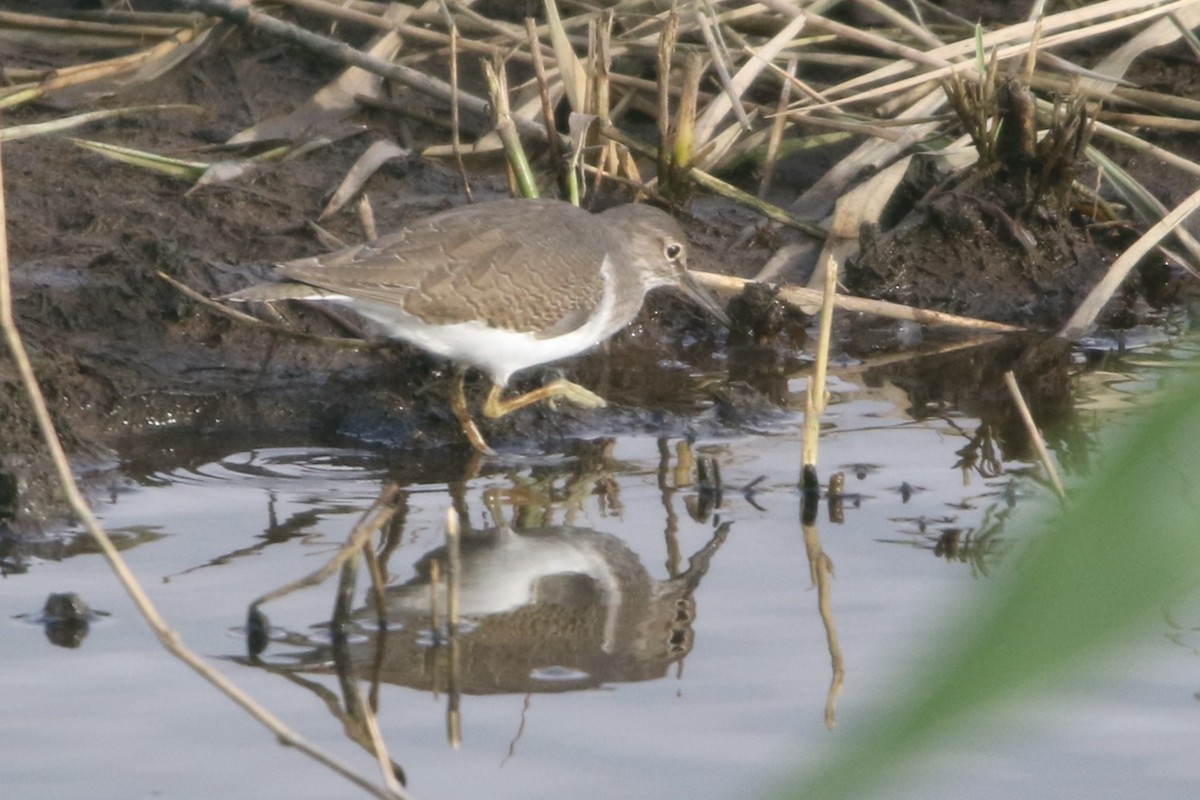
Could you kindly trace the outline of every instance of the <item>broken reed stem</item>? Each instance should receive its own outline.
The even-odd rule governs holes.
[[[171,38],[162,41],[149,48],[127,55],[55,70],[35,83],[4,86],[0,93],[0,108],[7,108],[34,101],[52,93],[91,82],[138,68],[141,64],[152,63],[188,45],[207,33],[208,28],[188,28],[177,31]]]
[[[668,174],[671,165],[670,152],[670,82],[671,67],[678,36],[678,10],[673,3],[660,35],[657,56],[657,90],[658,104],[657,123],[659,139],[657,150],[657,173],[660,178]],[[601,132],[608,126],[602,123]]]
[[[290,42],[337,62],[357,67],[398,82],[426,95],[451,103],[456,96],[462,108],[484,118],[492,118],[491,104],[485,99],[460,91],[456,95],[449,84],[412,68],[382,60],[340,42],[335,41],[274,18],[258,10],[245,6],[236,6],[220,0],[178,0],[181,7],[229,20]],[[523,132],[543,139],[552,134],[541,124],[518,116],[513,119],[515,126]],[[413,26],[400,26],[365,15],[389,29],[408,31]],[[445,37],[439,34],[439,42],[444,43]]]
[[[612,38],[615,21],[615,14],[611,8],[603,13],[597,29],[596,45],[597,49],[596,73],[594,77],[596,84],[596,101],[594,113],[606,120],[610,119],[612,110]]]
[[[591,106],[588,110],[599,119],[607,122],[611,120],[612,105],[611,98],[611,38],[614,21],[613,15],[610,10],[604,13],[598,23],[592,27],[592,89]],[[594,189],[599,190],[600,181],[609,173],[616,174],[620,169],[615,143],[608,141],[598,148],[600,152],[597,161],[600,171],[596,173]],[[600,144],[600,137],[589,124],[588,129],[587,146]]]
[[[714,32],[714,26],[703,8],[698,5],[695,11],[695,17],[710,55],[710,59],[719,81],[729,100],[730,107],[745,131],[749,132],[752,128],[750,120],[742,105],[741,98],[728,69],[728,54],[722,42],[718,42],[719,30]]]
[[[570,109],[574,112],[586,112],[587,78],[586,71],[575,51],[574,45],[567,35],[558,10],[556,0],[543,0],[543,6],[546,16],[546,28],[553,52],[559,68],[559,74]],[[588,20],[589,26],[592,19],[589,15]]]
[[[887,318],[914,321],[921,324],[969,329],[998,333],[1015,333],[1026,329],[1017,326],[911,307],[895,303],[837,294],[833,302],[837,308],[848,311],[873,314]],[[699,271],[691,271],[691,275],[708,288],[719,291],[739,292],[754,280]],[[823,302],[824,292],[806,288],[786,285],[779,287],[777,297],[797,308]]]
[[[376,785],[357,774],[352,767],[308,742],[223,675],[214,670],[183,642],[178,633],[169,626],[142,588],[79,490],[15,322],[11,291],[2,164],[0,164],[0,329],[25,391],[69,506],[96,543],[111,569],[141,615],[165,649],[197,673],[275,735],[281,744],[295,748],[381,800],[402,800],[407,796]]]
[[[375,214],[369,196],[365,193],[360,197],[356,206],[356,210],[359,218],[360,226],[364,235],[364,241],[374,241],[378,236],[378,231]]]
[[[64,19],[48,16],[5,11],[0,11],[0,26],[7,28],[26,28],[36,30],[53,30],[68,33],[83,33],[104,36],[130,36],[161,39],[173,36],[178,31],[171,27],[131,23],[123,24]]]
[[[473,194],[463,159],[461,145],[458,76],[458,52],[459,36],[457,26],[444,0],[440,0],[440,6],[446,20],[450,36],[449,70],[452,98],[450,106],[451,120],[451,148],[463,185],[464,193],[468,202],[473,202]]]
[[[1200,190],[1187,198],[1151,228],[1113,262],[1106,274],[1087,296],[1059,333],[1061,337],[1073,340],[1083,336],[1091,327],[1104,306],[1120,287],[1132,269],[1149,251],[1200,207]]]
[[[703,64],[698,53],[690,53],[685,57],[682,81],[682,93],[677,111],[674,138],[671,149],[671,166],[667,176],[659,176],[660,185],[666,180],[671,187],[676,185],[693,160],[694,137],[699,84],[703,71]]]
[[[543,114],[543,122],[548,130],[555,130],[554,109],[549,90],[549,81],[541,51],[536,22],[532,17],[525,17],[525,24],[530,47],[533,67],[538,86]],[[561,191],[573,205],[579,205],[580,200],[578,182],[575,178],[575,171],[568,168],[560,139],[556,136],[550,136],[548,140],[551,162]]]
[[[831,256],[825,266],[825,279],[819,326],[819,332],[815,363],[809,382],[806,400],[802,454],[802,465],[807,471],[810,467],[815,473],[818,454],[821,416],[826,408],[827,402],[826,380],[837,284],[838,263]]]
[[[408,40],[424,43],[439,47],[449,47],[449,35],[419,23],[431,20],[418,10],[411,17],[417,24],[391,21],[381,16],[356,10],[327,0],[281,0],[285,4],[338,20],[358,24],[377,30],[396,31]],[[463,50],[486,56],[499,56],[527,63],[531,62],[531,56],[513,47],[521,41],[520,29],[516,26],[498,25],[495,20],[482,17],[460,3],[455,9],[462,18],[492,26],[499,35],[509,40],[510,44],[496,44],[467,37],[459,41]],[[623,87],[645,91],[655,91],[657,81],[633,75],[617,73],[612,76],[613,83]],[[229,9],[229,4],[220,0],[198,0]],[[617,47],[613,55],[628,55],[629,47]],[[542,35],[550,30],[550,24],[537,27],[537,35]],[[711,100],[714,95],[706,92],[701,95],[704,100]],[[551,66],[557,66],[557,57],[552,57]],[[212,12],[213,16],[228,16]],[[553,47],[545,48],[553,54]],[[569,28],[572,20],[566,21]]]
[[[514,179],[521,196],[532,199],[540,196],[532,170],[519,137],[509,103],[507,79],[503,61],[497,58],[494,63],[486,60],[482,62],[493,104],[496,130],[503,144]]]
[[[1004,373],[1004,381],[1020,415],[1030,439],[1034,446],[1049,480],[1061,500],[1066,499],[1065,490],[1045,444],[1044,439],[1035,422],[1016,380],[1014,372],[1010,370]]]
[[[776,109],[777,113],[773,120],[769,139],[762,169],[762,177],[760,181],[758,192],[758,199],[766,200],[772,182],[777,160],[779,147],[782,141],[783,134],[789,122],[786,112],[789,103],[792,84],[789,79],[782,82]],[[797,57],[790,57],[787,63],[786,73],[791,78],[795,78],[798,62]]]

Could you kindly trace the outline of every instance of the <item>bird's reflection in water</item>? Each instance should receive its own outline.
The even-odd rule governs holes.
[[[582,527],[559,525],[517,531],[507,525],[462,533],[462,569],[459,584],[459,607],[463,621],[457,631],[457,689],[466,694],[549,692],[660,677],[692,648],[693,592],[728,529],[722,525],[681,576],[656,581],[635,554],[619,537]],[[374,610],[365,608],[354,614],[367,641],[350,645],[356,672],[379,663],[379,680],[429,690],[445,689],[449,674],[442,626],[434,626],[430,606],[446,609],[446,581],[431,587],[432,565],[445,563],[445,547],[427,553],[418,564],[416,577],[386,591],[386,632],[373,631]],[[330,653],[318,647],[299,660],[313,666],[329,663]]]
[[[384,589],[382,619],[371,592],[363,605],[334,614],[333,633],[272,635],[300,648],[253,662],[309,686],[302,673],[337,673],[344,691],[366,679],[375,698],[381,683],[447,694],[452,705],[460,695],[562,692],[663,677],[691,651],[696,610],[694,594],[731,526],[720,521],[719,486],[714,501],[712,461],[701,459],[707,471],[695,482],[696,462],[685,442],[675,449],[680,463],[671,469],[670,450],[663,444],[658,484],[668,513],[664,523],[668,576],[654,578],[635,551],[618,535],[572,524],[585,502],[597,502],[602,516],[621,506],[614,464],[605,447],[561,471],[524,473],[507,488],[485,490],[482,498],[493,525],[461,531],[455,581],[446,580],[452,554],[445,544],[419,556],[412,578]],[[684,561],[678,552],[676,494],[695,518],[698,507],[712,526],[711,537]],[[400,510],[378,551],[383,570],[403,552],[403,521],[407,514]],[[450,491],[461,520],[468,520],[466,490]],[[454,592],[460,621],[446,622]],[[354,573],[343,570],[344,583]]]

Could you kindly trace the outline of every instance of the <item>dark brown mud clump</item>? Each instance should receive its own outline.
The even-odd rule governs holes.
[[[992,181],[967,191],[945,194],[927,205],[915,218],[891,230],[863,229],[861,255],[846,265],[845,279],[848,292],[972,317],[1036,327],[1053,327],[1065,320],[1104,273],[1121,244],[1129,238],[1113,227],[1092,230],[1065,211],[1045,207],[1023,216],[1013,209],[1009,187]]]

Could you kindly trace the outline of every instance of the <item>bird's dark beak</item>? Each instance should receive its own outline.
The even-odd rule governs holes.
[[[679,285],[692,300],[710,313],[728,329],[732,327],[732,322],[723,308],[715,298],[684,268],[677,271]]]

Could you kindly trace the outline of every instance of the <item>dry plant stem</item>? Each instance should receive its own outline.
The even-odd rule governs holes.
[[[1200,120],[1152,115],[1101,111],[1097,116],[1100,121],[1165,131],[1176,131],[1192,133],[1200,132]]]
[[[364,241],[373,241],[378,237],[378,233],[375,215],[368,194],[363,194],[359,199],[357,206],[357,210],[362,231],[364,235]]]
[[[803,10],[789,0],[761,0],[762,4],[788,19],[803,15],[811,26],[831,32],[848,41],[864,44],[878,51],[918,64],[941,66],[945,61],[923,51],[893,42],[883,37]]]
[[[458,98],[460,94],[458,86],[458,30],[444,2],[442,2],[441,7],[446,17],[450,33],[450,57],[449,62],[451,91],[453,96],[451,104],[451,146],[459,173],[462,180],[464,193],[469,203],[473,201],[473,194],[462,156],[460,130],[459,107]]]
[[[1108,106],[1113,107],[1119,106],[1132,107],[1182,115],[1200,115],[1200,100],[1173,96],[1152,91],[1123,86],[1117,86],[1107,91],[1098,91],[1083,83],[1045,74],[1035,74],[1030,84],[1032,88],[1049,93],[1065,94],[1076,92],[1090,98],[1103,99]]]
[[[836,298],[838,262],[830,257],[824,266],[825,278],[814,367],[810,377],[806,400],[802,454],[802,465],[816,469],[818,455],[821,417],[827,405],[826,386],[833,313]]]
[[[788,121],[796,123],[800,126],[838,131],[849,134],[862,135],[888,141],[899,141],[907,135],[891,128],[907,128],[913,125],[933,121],[937,118],[921,118],[894,120],[879,120],[871,123],[858,121],[853,118],[830,118],[817,116],[806,111],[784,111]]]
[[[893,124],[913,124],[913,122],[930,120],[914,120],[909,122],[891,119],[895,115],[929,95],[942,90],[941,84],[937,82],[927,82],[923,84],[918,84],[899,94],[895,95],[889,100],[879,105],[874,112],[876,117],[881,118],[878,125]]]
[[[1062,337],[1073,340],[1082,336],[1091,328],[1103,307],[1116,292],[1137,263],[1166,236],[1200,207],[1200,190],[1187,198],[1150,229],[1115,260],[1104,277],[1091,291],[1059,333]]]
[[[13,314],[7,241],[7,223],[3,188],[3,171],[0,165],[0,329],[24,387],[68,504],[93,538],[112,570],[139,612],[165,648],[271,731],[282,745],[294,747],[376,797],[386,800],[405,796],[378,786],[356,774],[349,765],[313,746],[220,673],[214,670],[183,642],[179,634],[169,626],[145,593],[79,490],[17,328]]]
[[[86,33],[119,36],[131,35],[152,38],[164,38],[174,35],[178,30],[168,27],[133,24],[117,24],[90,22],[14,12],[0,11],[0,26],[5,27],[68,31],[74,33]]]
[[[3,87],[0,91],[0,109],[37,99],[54,92],[116,75],[122,72],[135,70],[139,66],[168,56],[180,48],[192,45],[207,34],[208,28],[183,30],[147,49],[123,56],[56,70],[44,79],[34,84]]]
[[[837,103],[828,99],[824,94],[809,84],[772,63],[766,63],[767,70],[778,76],[783,81],[790,84],[798,90],[801,94],[827,106],[835,112],[842,113]],[[757,55],[754,51],[749,50],[750,55]],[[796,59],[798,64],[800,59]]]
[[[1200,164],[1145,141],[1133,134],[1096,120],[1093,127],[1094,135],[1102,136],[1118,144],[1129,147],[1139,153],[1162,161],[1169,165],[1180,169],[1194,175],[1200,175]],[[1039,100],[1039,111],[1043,107]]]
[[[555,130],[554,110],[549,91],[549,81],[541,51],[535,19],[527,16],[525,23],[532,59],[532,64],[537,81],[543,113],[543,122],[547,130]],[[549,137],[550,159],[560,187],[567,190],[568,198],[574,205],[579,205],[578,186],[577,181],[573,180],[574,172],[567,168],[560,139],[555,136]]]
[[[283,0],[284,4],[328,17],[335,20],[380,30],[395,30],[408,39],[435,45],[449,45],[448,35],[424,27],[420,24],[396,23],[383,18],[383,5],[378,13],[371,13],[324,0]],[[464,48],[474,52],[491,56],[504,54],[506,48],[499,47],[482,42],[467,39],[463,41]],[[434,20],[417,12],[409,18],[419,23]]]
[[[922,324],[960,328],[999,333],[1015,333],[1026,329],[1017,326],[910,307],[901,304],[837,294],[834,301],[836,307],[848,311],[873,314],[888,318],[914,321]],[[713,290],[732,292],[740,292],[747,284],[756,282],[747,279],[693,270],[692,275],[701,283]],[[792,286],[781,286],[779,290],[779,298],[797,307],[823,301],[823,293],[816,290]]]
[[[484,99],[461,91],[456,95],[449,84],[414,69],[375,58],[343,43],[331,40],[246,7],[236,7],[221,0],[178,0],[185,7],[230,20],[294,43],[322,56],[349,65],[356,66],[408,86],[417,91],[447,102],[457,101],[462,108],[485,118],[491,118],[491,105]],[[514,117],[514,124],[522,132],[545,140],[548,134],[544,125],[521,117]],[[387,23],[389,29],[396,27]]]
[[[1014,374],[1011,370],[1004,373],[1004,381],[1020,415],[1027,432],[1051,483],[1060,499],[1066,499],[1065,490],[1045,444],[1044,439],[1024,399]]]
[[[660,177],[668,174],[671,165],[670,152],[670,71],[677,39],[678,27],[678,12],[673,4],[660,34],[657,56],[657,90],[658,108],[656,119],[658,130],[657,173]],[[601,122],[601,133],[612,127]]]
[[[777,113],[772,123],[770,136],[762,169],[762,176],[758,191],[758,198],[765,200],[769,192],[777,161],[778,151],[787,123],[786,110],[790,99],[791,81],[784,81],[781,87],[777,108]],[[795,77],[797,66],[797,60],[793,57],[787,63],[786,73],[790,79]]]
[[[912,21],[899,12],[878,0],[857,0],[857,4],[882,17],[890,24],[901,29],[918,41],[931,48],[941,47],[944,43],[940,39],[924,27]]]
[[[285,0],[286,4],[345,21],[357,23],[379,30],[395,30],[408,39],[448,47],[449,43],[448,35],[417,25],[391,23],[379,16],[359,11],[322,0]],[[476,53],[528,62],[532,59],[527,53],[466,38],[460,41],[461,48]],[[636,89],[653,91],[656,85],[654,81],[630,75],[617,74],[613,76],[613,83]],[[505,36],[513,41],[514,46],[523,40],[518,28],[499,26]],[[458,2],[451,2],[457,13],[472,19],[483,19]],[[548,30],[548,26],[537,27],[539,37]],[[614,55],[625,54],[625,48],[616,48]],[[420,13],[415,13],[411,19],[418,20],[425,19]],[[712,96],[706,93],[701,96],[708,101]],[[555,58],[551,63],[558,65]],[[493,25],[495,21],[485,20]]]
[[[1171,20],[1181,32],[1183,34],[1182,38],[1192,53],[1193,59],[1200,58],[1200,43],[1192,32],[1188,24],[1183,21],[1178,14],[1173,12],[1169,15]]]
[[[575,112],[586,112],[587,75],[571,41],[567,36],[557,9],[556,0],[542,0],[546,14],[548,35],[559,67],[560,78],[571,110]]]
[[[166,27],[176,30],[181,28],[198,27],[205,23],[202,15],[191,13],[159,12],[140,11],[129,8],[106,8],[93,10],[77,9],[73,14],[73,18],[111,22],[125,21],[137,24]]]
[[[1047,33],[1066,28],[1065,32],[1042,38],[1042,48],[1048,48],[1084,38],[1093,37],[1161,16],[1191,4],[1195,0],[1182,0],[1146,9],[1151,3],[1136,4],[1143,10],[1114,19],[1105,19],[1097,23],[1081,26],[1081,23],[1118,13],[1130,4],[1119,0],[1108,0],[1046,17],[1040,22]],[[840,99],[843,103],[859,102],[878,96],[892,94],[929,80],[946,78],[952,72],[961,71],[968,75],[974,74],[972,62],[950,63],[948,59],[967,56],[976,50],[974,36],[928,52],[916,62],[938,67],[930,71],[907,77]],[[1028,46],[1027,40],[1039,23],[1030,21],[986,33],[983,38],[985,50],[995,51],[1000,61],[1027,54]],[[830,88],[825,93],[831,96],[841,95],[853,88],[878,82],[910,70],[912,64],[897,63]],[[767,4],[781,11],[787,7],[786,0],[763,0]],[[1026,42],[1004,46],[1005,42],[1022,41]],[[787,16],[794,16],[798,11],[792,10]]]
[[[15,141],[42,135],[61,133],[95,122],[115,117],[138,114],[146,112],[180,110],[199,115],[206,112],[202,107],[193,105],[173,104],[138,106],[83,113],[46,122],[7,127],[0,129],[0,141]]]
[[[1035,20],[1035,28],[1030,40],[1028,52],[1026,56],[1021,76],[1021,80],[1024,85],[1028,86],[1035,71],[1044,18],[1039,13]]]
[[[726,53],[718,42],[713,30],[713,24],[709,19],[705,9],[698,3],[695,12],[695,18],[699,24],[702,35],[711,57],[712,63],[721,84],[728,97],[731,109],[737,117],[744,130],[751,131],[751,123],[742,106],[739,89],[735,86],[728,69]]]
[[[685,60],[682,80],[683,90],[677,111],[674,135],[672,146],[671,168],[667,176],[659,176],[660,185],[668,179],[671,184],[675,184],[695,158],[694,145],[695,122],[699,84],[704,67],[698,53],[690,53]]]
[[[612,117],[611,77],[611,37],[614,18],[611,12],[605,12],[596,25],[591,26],[591,42],[588,62],[591,79],[588,85],[590,95],[587,111],[598,119],[610,121]],[[615,174],[621,169],[615,142],[608,141],[599,146],[599,154],[596,161],[599,170],[595,176],[594,190],[598,191],[605,174]],[[586,138],[580,137],[582,141],[575,142],[589,147],[598,144],[598,136],[589,124]]]

